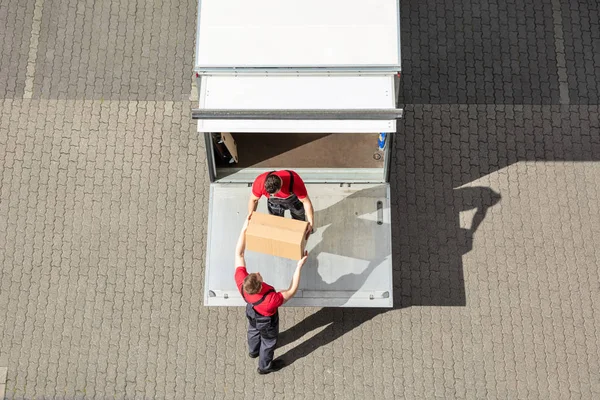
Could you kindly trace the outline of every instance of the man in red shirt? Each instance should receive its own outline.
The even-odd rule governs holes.
[[[252,190],[248,205],[248,213],[249,215],[256,210],[259,199],[263,196],[268,198],[267,205],[269,214],[283,217],[285,210],[289,210],[293,219],[305,221],[308,221],[307,232],[312,232],[314,223],[314,212],[312,204],[307,192],[304,182],[296,172],[288,170],[264,172],[256,178],[252,186]]]
[[[283,362],[279,360],[273,361],[274,352],[279,332],[279,324],[278,307],[285,303],[295,295],[299,285],[301,270],[307,259],[307,251],[298,263],[289,288],[277,293],[274,288],[264,282],[260,273],[247,273],[244,255],[246,240],[245,236],[249,218],[245,222],[239,237],[236,248],[235,261],[236,268],[235,275],[236,285],[246,303],[246,315],[249,322],[247,336],[249,348],[249,357],[254,358],[259,357],[258,374],[267,374],[283,368]]]

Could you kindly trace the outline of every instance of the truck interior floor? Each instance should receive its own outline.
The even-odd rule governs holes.
[[[383,168],[383,151],[378,151],[378,133],[350,133],[328,134],[302,133],[233,133],[232,135],[236,142],[239,162],[228,166],[235,168],[325,168]]]

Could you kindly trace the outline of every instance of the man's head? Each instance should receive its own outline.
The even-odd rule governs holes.
[[[269,174],[271,175],[268,175],[265,181],[265,190],[271,195],[276,194],[280,190],[282,185],[282,181],[281,178],[273,174]]]
[[[260,273],[251,273],[243,280],[243,289],[245,293],[252,294],[256,294],[261,291],[263,279]]]

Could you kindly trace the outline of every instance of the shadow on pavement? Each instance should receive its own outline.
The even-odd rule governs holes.
[[[434,203],[424,214],[420,214],[419,225],[414,227],[394,223],[392,230],[392,238],[397,237],[400,230],[404,230],[404,234],[412,238],[413,248],[409,248],[407,254],[422,254],[424,258],[421,262],[417,260],[418,270],[413,269],[421,278],[417,290],[411,291],[411,296],[403,296],[402,287],[397,286],[402,280],[400,262],[394,261],[394,309],[415,305],[429,305],[462,306],[466,305],[462,261],[462,255],[471,250],[476,231],[484,219],[488,209],[500,201],[500,195],[489,188],[481,187],[469,187],[451,190],[452,203],[439,202],[437,210]],[[278,347],[282,347],[295,341],[313,330],[326,326],[322,331],[280,356],[288,365],[308,355],[318,348],[331,342],[376,316],[391,309],[341,308],[324,308],[279,335]],[[407,219],[403,214],[412,210],[409,204],[401,204],[392,208],[392,221]],[[475,213],[470,228],[460,228],[459,212],[474,209]],[[315,267],[309,263],[305,268]],[[441,245],[445,249],[440,253]]]

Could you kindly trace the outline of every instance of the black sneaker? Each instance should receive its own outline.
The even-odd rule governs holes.
[[[259,355],[258,351],[257,353],[248,353],[249,357],[252,358],[257,358]]]
[[[271,362],[271,367],[265,370],[260,370],[262,369],[258,368],[257,371],[260,375],[270,374],[269,373],[278,371],[284,367],[285,363],[281,360],[275,360]]]

